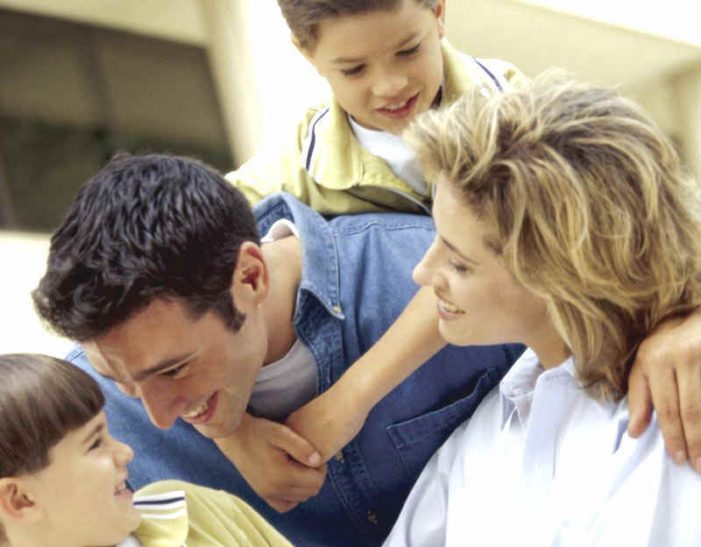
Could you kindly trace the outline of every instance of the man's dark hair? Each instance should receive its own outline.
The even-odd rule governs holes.
[[[122,154],[114,158],[81,188],[62,223],[51,239],[47,271],[32,296],[38,313],[58,334],[81,341],[93,339],[126,320],[158,297],[182,302],[195,319],[210,310],[216,312],[230,329],[239,330],[245,316],[236,309],[230,289],[239,248],[244,241],[260,242],[256,222],[246,198],[213,169],[193,159],[166,155],[135,156]]]

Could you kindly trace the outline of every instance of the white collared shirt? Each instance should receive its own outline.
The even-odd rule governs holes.
[[[656,420],[639,439],[631,439],[626,432],[628,416],[625,400],[617,403],[595,401],[586,394],[575,377],[572,358],[555,368],[543,370],[534,352],[528,349],[499,384],[485,399],[470,420],[458,428],[428,463],[411,493],[385,545],[390,547],[480,545],[585,546],[701,546],[701,477],[687,465],[677,466],[667,454]]]

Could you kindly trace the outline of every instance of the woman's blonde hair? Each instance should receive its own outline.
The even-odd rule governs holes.
[[[546,300],[554,324],[576,358],[579,376],[591,396],[616,400],[626,393],[629,366],[641,340],[665,318],[687,311],[699,304],[699,273],[701,269],[701,235],[698,225],[698,198],[696,185],[682,174],[677,154],[669,141],[636,104],[610,89],[575,82],[558,73],[549,72],[535,79],[528,88],[497,94],[478,88],[444,110],[420,115],[405,137],[413,145],[429,178],[441,176],[461,189],[466,202],[487,225],[488,246],[501,254],[507,267],[520,284]]]

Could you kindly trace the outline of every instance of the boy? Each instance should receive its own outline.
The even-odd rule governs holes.
[[[152,484],[133,495],[127,487],[127,465],[134,456],[131,448],[110,436],[103,408],[105,400],[96,382],[86,373],[64,361],[41,355],[17,354],[0,356],[0,422],[4,425],[0,430],[0,545],[13,547],[105,545],[124,547],[171,545],[209,546],[216,545],[290,546],[287,542],[245,503],[223,492],[174,481]]]
[[[294,141],[276,157],[257,156],[226,177],[254,203],[276,191],[285,190],[325,215],[377,211],[430,212],[431,190],[423,179],[410,149],[402,141],[400,134],[416,114],[451,102],[476,84],[502,89],[525,79],[514,67],[502,61],[482,61],[458,52],[444,40],[445,0],[347,0],[303,1],[279,0],[279,5],[291,30],[294,44],[331,87],[334,95],[329,105],[310,109],[299,125]]]

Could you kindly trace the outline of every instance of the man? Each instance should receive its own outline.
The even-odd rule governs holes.
[[[210,169],[192,160],[166,156],[117,156],[81,190],[62,225],[53,237],[47,273],[34,295],[38,311],[57,331],[83,343],[69,358],[89,372],[88,357],[107,396],[106,410],[115,436],[133,446],[139,457],[129,468],[133,488],[163,478],[176,478],[225,489],[244,497],[297,545],[348,545],[379,544],[390,529],[413,482],[430,456],[499,380],[521,350],[516,346],[443,349],[375,406],[357,437],[324,466],[312,446],[279,421],[330,387],[387,330],[416,291],[410,272],[435,236],[429,217],[389,213],[339,217],[329,221],[288,195],[274,195],[257,206],[254,217],[243,195]],[[260,494],[259,475],[280,470],[291,478],[289,491],[283,496]],[[339,404],[353,405],[351,391]],[[142,401],[120,397],[118,389]],[[153,429],[148,422],[171,430],[167,432]]]

